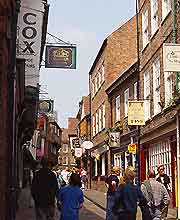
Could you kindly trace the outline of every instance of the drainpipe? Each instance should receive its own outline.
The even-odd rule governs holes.
[[[9,165],[9,178],[8,185],[9,183],[8,195],[9,193],[8,200],[7,215],[7,219],[11,220],[15,220],[16,213],[17,193],[17,187],[16,174],[17,162],[16,135],[16,120],[15,116],[16,90],[16,47],[17,27],[18,18],[18,14],[20,10],[20,0],[16,0],[16,7],[11,16],[13,17],[12,22],[11,28],[12,32],[12,39],[11,54],[9,78],[9,114],[9,122],[10,120],[9,129],[10,138],[9,141],[9,158],[10,156]]]

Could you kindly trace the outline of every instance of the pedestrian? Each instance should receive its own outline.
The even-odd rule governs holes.
[[[66,167],[63,171],[62,169],[61,175],[66,184],[68,184],[69,183],[70,171],[68,167]]]
[[[135,172],[133,167],[128,167],[125,171],[125,183],[119,185],[115,193],[115,201],[113,207],[113,220],[136,220],[137,206],[138,201],[140,206],[141,206],[145,204],[147,202],[141,191],[140,187],[134,184]]]
[[[86,170],[82,168],[80,174],[82,185],[82,190],[85,190],[86,188],[86,184],[88,179],[87,176],[87,171]]]
[[[106,220],[112,220],[113,216],[112,209],[114,204],[115,196],[115,191],[118,186],[119,182],[119,178],[118,177],[120,172],[120,168],[115,166],[112,168],[111,175],[109,176],[105,179],[105,183],[106,183],[108,188],[107,193],[107,199],[106,216]]]
[[[79,209],[82,208],[84,200],[84,198],[82,190],[80,189],[81,185],[81,179],[79,175],[75,173],[72,173],[69,180],[69,185],[60,189],[58,199],[61,207],[61,211],[60,220],[79,220]]]
[[[165,186],[168,192],[170,197],[171,197],[171,193],[170,180],[169,176],[166,174],[165,173],[165,169],[164,165],[159,165],[158,168],[158,175],[156,176],[156,180],[161,183]],[[166,207],[163,211],[162,218],[166,218],[168,213],[168,206],[166,206]]]
[[[168,206],[169,202],[169,195],[164,185],[158,182],[155,178],[156,177],[155,172],[150,170],[148,173],[148,180],[144,181],[141,187],[143,193],[148,203],[149,210],[153,220],[162,220],[162,218],[163,210]],[[144,218],[145,220],[147,219],[145,218]]]
[[[35,172],[35,174],[33,178],[31,191],[33,199],[34,199],[36,214],[36,220],[54,220],[55,210],[55,199],[58,195],[58,183],[56,177],[56,175],[51,171],[52,165],[48,157],[43,157],[41,161],[42,167],[39,171]]]

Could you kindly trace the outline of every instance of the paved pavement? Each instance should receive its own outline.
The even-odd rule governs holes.
[[[104,210],[106,209],[106,193],[94,190],[88,190],[84,191],[84,194],[86,198],[95,204],[99,207]],[[177,215],[177,209],[175,208],[173,209],[169,209],[168,216],[167,220],[175,220]],[[141,213],[140,209],[138,209],[137,218],[137,220],[141,220]]]
[[[35,218],[35,214],[33,204],[33,202],[30,202],[30,195],[28,190],[23,190],[21,193],[20,199],[19,202],[19,208],[17,213],[16,220],[34,220]],[[84,206],[80,211],[80,220],[104,220],[105,218],[105,211],[98,207],[93,203],[86,199],[85,198]],[[55,220],[58,220],[59,218],[59,213],[57,210]]]

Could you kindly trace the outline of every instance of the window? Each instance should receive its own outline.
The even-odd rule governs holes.
[[[134,99],[137,99],[137,82],[135,82],[134,85],[134,94],[133,92],[134,96]]]
[[[158,28],[158,0],[151,0],[151,35],[153,35],[156,31]]]
[[[103,112],[103,116],[102,123],[103,121],[102,126],[104,128],[105,128],[105,124],[106,114],[105,109],[105,105],[104,103],[102,107]]]
[[[171,72],[166,72],[164,73],[165,87],[165,103],[168,104],[168,102],[172,99],[173,93],[173,73]]]
[[[102,84],[102,76],[101,71],[98,71],[99,79],[99,86],[103,85]]]
[[[101,160],[102,164],[101,162],[102,165],[101,170],[102,168],[101,176],[105,176],[106,175],[105,170],[105,155],[102,155],[102,162]]]
[[[115,102],[116,108],[115,106],[116,110],[116,121],[120,121],[120,95],[116,97],[116,104]]]
[[[150,73],[148,72],[147,71],[144,75],[144,100],[145,98],[144,104],[145,120],[146,122],[150,117]]]
[[[98,110],[96,113],[96,135],[99,131],[99,123]]]
[[[143,48],[145,48],[149,41],[149,37],[148,26],[148,9],[145,9],[145,10],[142,15],[142,32],[143,44]]]
[[[92,84],[92,98],[95,94],[95,85],[93,81]]]
[[[102,129],[102,111],[100,107],[99,109],[99,131],[103,130]]]
[[[105,68],[103,63],[101,67],[102,79],[102,84],[105,80]]]
[[[126,89],[124,92],[124,116],[127,117],[128,115],[128,105],[129,93],[129,89]]]
[[[95,95],[97,93],[98,89],[98,80],[96,76],[95,78]]]
[[[63,153],[68,153],[68,144],[63,144]]]
[[[153,65],[153,85],[154,99],[153,97],[154,103],[154,115],[158,114],[161,110],[159,103],[160,101],[160,61],[158,57],[154,62]]]
[[[162,19],[163,21],[171,10],[171,0],[162,0]]]
[[[66,156],[64,156],[62,160],[63,165],[68,165],[68,157]]]
[[[99,175],[98,174],[98,162],[96,158],[95,160],[95,176]]]
[[[96,134],[95,119],[95,116],[93,116],[93,136],[97,135]]]

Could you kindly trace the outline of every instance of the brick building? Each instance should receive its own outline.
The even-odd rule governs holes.
[[[175,101],[175,97],[179,97],[179,95],[175,89],[175,73],[169,72],[164,72],[163,65],[163,43],[168,43],[173,42],[173,17],[171,7],[171,1],[145,0],[139,0],[139,25],[138,23],[140,36],[139,40],[140,72],[140,98],[145,99],[145,117],[146,125],[141,128],[141,135],[140,139],[141,143],[141,179],[144,180],[146,176],[147,168],[153,169],[157,171],[157,166],[161,164],[165,165],[165,172],[170,176],[171,180],[173,196],[173,204],[175,207],[176,177],[176,153],[177,143],[176,138],[177,130],[176,117],[178,113],[179,105],[178,107],[179,101]],[[177,21],[179,21],[179,15],[177,15]],[[177,31],[178,35],[179,31]]]
[[[107,158],[111,155],[107,153],[109,148],[108,143],[109,136],[108,138],[107,130],[111,127],[110,112],[110,104],[108,100],[108,97],[105,91],[108,87],[136,61],[136,56],[137,52],[136,47],[136,18],[134,17],[110,35],[105,39],[93,64],[89,73],[90,81],[90,93],[91,127],[91,140],[93,141],[94,147],[92,151],[92,155],[96,158],[93,160],[92,171],[92,176],[94,176],[94,179],[103,179],[105,175],[109,173],[111,167],[110,160]]]
[[[111,112],[110,116],[111,120],[111,127],[110,132],[117,132],[119,140],[115,146],[110,148],[111,154],[111,164],[120,167],[124,171],[129,165],[136,167],[136,156],[128,152],[128,145],[132,143],[137,143],[137,134],[138,134],[136,126],[128,126],[128,100],[137,100],[137,86],[138,80],[137,61],[115,81],[106,91],[108,95],[111,108]]]
[[[59,151],[59,160],[60,168],[63,169],[66,167],[72,168],[73,167],[77,165],[76,162],[74,155],[74,151],[73,140],[78,139],[78,119],[76,118],[68,118],[68,128],[62,128],[62,139],[61,148]]]

